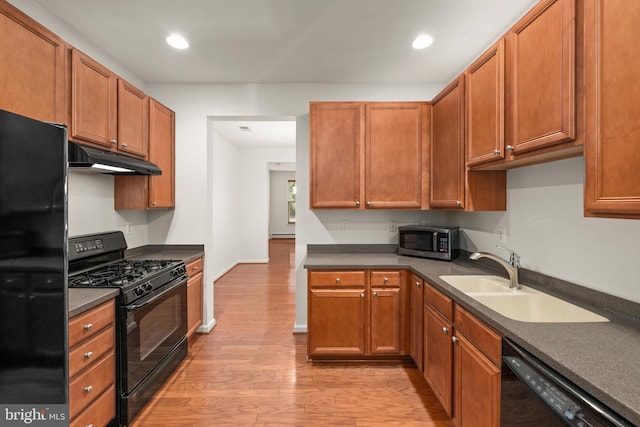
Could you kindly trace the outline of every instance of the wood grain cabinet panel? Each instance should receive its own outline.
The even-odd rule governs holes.
[[[505,85],[504,62],[504,39],[500,39],[496,44],[489,49],[465,71],[466,89],[467,166],[473,166],[503,159],[505,147],[504,143]]]
[[[376,102],[370,103],[350,102],[328,103],[310,103],[310,205],[312,209],[331,208],[354,209],[419,209],[424,205],[423,186],[427,172],[424,166],[423,155],[428,136],[429,118],[428,114],[429,104],[424,102]]]
[[[117,145],[117,75],[96,61],[76,49],[72,49],[72,78],[71,82],[72,96],[72,109],[70,138],[85,143],[90,143],[98,145],[108,150],[115,149]]]
[[[640,219],[640,174],[637,169],[640,162],[640,127],[636,124],[640,113],[640,80],[636,75],[640,65],[640,45],[637,41],[637,23],[640,19],[640,3],[621,0],[588,0],[585,15],[586,24],[585,59],[587,86],[587,124],[585,148],[586,175],[585,188],[585,214],[591,216],[633,218]]]
[[[203,259],[199,258],[186,265],[188,278],[187,287],[187,321],[188,329],[187,338],[191,337],[202,324],[203,320]]]
[[[513,156],[575,139],[575,78],[576,74],[575,61],[575,27],[576,9],[575,0],[543,0],[521,19],[507,34],[507,62],[508,76],[507,97],[509,105],[507,143],[508,156]]]
[[[451,416],[453,411],[453,344],[451,339],[453,335],[453,330],[452,321],[444,317],[429,304],[424,304],[424,376],[447,413]]]
[[[67,44],[60,38],[11,5],[6,2],[0,2],[0,82],[1,87],[0,108],[8,111],[38,120],[62,123],[67,123],[67,108],[69,100],[67,89]]]
[[[364,117],[364,106],[360,103],[352,103],[310,103],[310,205],[311,209],[326,208],[359,208],[363,203],[363,187],[361,167],[363,159]]]
[[[118,107],[117,134],[118,150],[122,152],[144,158],[147,158],[149,153],[149,104],[147,95],[142,91],[119,77],[118,82]]]
[[[431,159],[431,171],[430,206],[436,208],[464,209],[465,193],[465,150],[464,146],[465,138],[464,75],[461,75],[451,83],[432,101]]]
[[[410,335],[410,354],[416,365],[420,371],[424,370],[423,350],[424,342],[424,324],[423,320],[424,310],[423,308],[424,304],[424,283],[422,279],[414,274],[412,274],[409,282],[411,297],[411,302],[410,325],[411,330]]]
[[[400,356],[408,354],[409,328],[407,275],[400,271],[308,271],[308,356],[319,360],[323,358],[344,359],[358,357]]]
[[[161,168],[162,176],[116,176],[114,180],[115,192],[114,204],[116,210],[145,210],[175,208],[175,113],[168,108],[152,98],[148,98],[149,122],[149,160]]]

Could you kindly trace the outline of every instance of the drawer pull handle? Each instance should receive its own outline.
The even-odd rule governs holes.
[[[335,282],[338,283],[340,283],[340,278],[336,278]]]
[[[90,424],[85,427],[94,427],[93,424]]]
[[[84,356],[86,359],[90,359],[93,355],[94,353],[90,351],[84,354]]]
[[[443,326],[442,331],[444,334],[448,334],[449,330],[447,327],[444,327]]]
[[[90,386],[85,387],[84,390],[87,394],[88,393],[92,392],[93,388],[94,387],[90,385]]]
[[[386,277],[384,277],[383,281],[385,282],[383,283],[388,283],[389,281],[390,280]]]
[[[198,269],[198,266],[194,266],[193,269],[195,271],[199,270]]]
[[[92,329],[94,325],[90,323],[85,325],[84,326],[84,330],[86,330],[87,331]]]

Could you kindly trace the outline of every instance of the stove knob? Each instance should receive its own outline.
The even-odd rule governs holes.
[[[153,288],[152,284],[148,282],[147,282],[141,286],[146,290],[144,291],[150,292]]]
[[[142,296],[144,293],[144,291],[141,286],[137,286],[133,291],[136,296]]]

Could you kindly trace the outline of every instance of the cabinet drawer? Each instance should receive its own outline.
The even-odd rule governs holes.
[[[83,340],[93,335],[108,326],[113,324],[115,320],[115,310],[114,301],[113,299],[91,310],[72,318],[69,322],[68,331],[69,348]]]
[[[100,358],[114,347],[114,327],[108,327],[91,338],[83,342],[69,351],[69,376],[70,378]]]
[[[104,426],[115,417],[116,412],[115,407],[115,387],[112,385],[94,402],[88,407],[76,418],[70,423],[70,427],[82,427],[93,426],[95,427]]]
[[[309,272],[309,281],[308,279],[309,286],[322,286],[326,287],[329,286],[333,287],[352,286],[365,286],[365,271],[333,271],[331,272]]]
[[[69,386],[69,395],[70,409],[69,414],[72,419],[77,415],[88,405],[101,395],[101,393],[114,383],[115,373],[115,356],[113,352],[110,352],[89,369],[71,380]]]
[[[383,287],[387,286],[391,286],[395,287],[400,286],[400,276],[401,276],[399,271],[372,271],[371,274],[371,286]]]
[[[501,336],[499,335],[458,305],[455,305],[454,324],[457,331],[465,336],[497,366],[501,366]]]
[[[203,260],[204,259],[200,258],[186,265],[187,273],[188,276],[191,277],[203,271]]]
[[[443,294],[431,286],[424,286],[424,293],[425,301],[431,305],[449,320],[452,321],[453,317],[453,301],[448,297]]]

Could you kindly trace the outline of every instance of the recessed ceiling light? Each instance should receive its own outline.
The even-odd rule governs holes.
[[[189,43],[187,41],[183,36],[176,34],[172,34],[166,38],[167,43],[171,46],[177,49],[186,49],[189,47]]]
[[[429,46],[433,43],[433,39],[432,37],[425,34],[424,34],[417,36],[412,43],[412,47],[415,49],[423,49]]]

